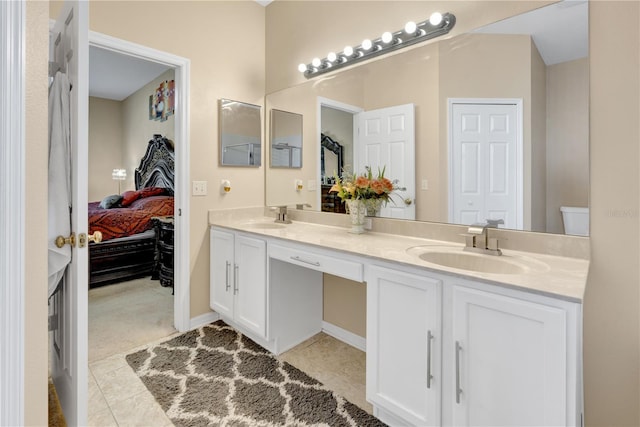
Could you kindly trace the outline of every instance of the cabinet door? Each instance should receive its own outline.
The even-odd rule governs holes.
[[[229,318],[233,318],[233,307],[234,295],[233,291],[234,257],[234,234],[222,231],[216,229],[212,229],[210,235],[210,307],[221,315]]]
[[[451,363],[450,386],[445,388],[453,394],[445,400],[451,403],[452,426],[560,426],[573,422],[567,418],[567,344],[566,311],[559,308],[460,286],[453,286],[451,290],[452,318],[452,342],[447,341],[445,355]]]
[[[234,289],[235,295],[234,318],[241,325],[265,338],[266,335],[266,244],[263,240],[242,236],[236,236],[235,247],[235,275]]]
[[[367,398],[373,404],[413,425],[427,426],[438,425],[440,421],[440,390],[441,385],[440,352],[441,347],[440,322],[440,299],[441,285],[439,281],[382,267],[372,267],[368,270],[367,283]]]

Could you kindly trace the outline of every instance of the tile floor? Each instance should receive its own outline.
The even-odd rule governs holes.
[[[173,299],[170,289],[160,287],[157,281],[141,279],[89,290],[89,396],[88,421],[91,426],[172,426],[171,422],[126,362],[125,356],[154,342],[163,340],[179,333],[172,327],[173,315]],[[280,356],[284,360],[304,371],[371,414],[372,409],[365,399],[365,353],[324,334],[320,333]]]

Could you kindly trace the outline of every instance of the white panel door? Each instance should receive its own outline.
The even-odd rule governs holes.
[[[267,302],[266,269],[266,241],[244,236],[236,235],[235,246],[234,287],[235,298],[234,311],[234,318],[241,325],[265,338],[266,336],[266,306]]]
[[[455,426],[559,426],[567,424],[567,377],[567,312],[562,309],[456,285],[445,289],[451,295],[444,299],[451,301],[452,319],[452,338],[446,340],[444,353],[450,362],[446,365],[451,367],[447,377],[451,383],[445,388],[452,394],[445,399],[445,413],[452,413],[451,424]]]
[[[374,175],[385,167],[385,176],[393,181],[397,179],[399,183],[406,190],[396,192],[391,203],[381,209],[380,216],[385,217],[407,219],[415,219],[415,131],[414,104],[406,104],[387,108],[363,112],[356,115],[359,128],[357,147],[359,152],[356,168],[357,173],[363,173],[366,166],[371,166]]]
[[[440,389],[442,383],[440,357],[442,339],[440,329],[440,303],[441,281],[380,267],[373,266],[368,270],[367,285],[367,400],[414,425],[433,426],[440,424]]]
[[[479,104],[456,103],[452,104],[451,142],[451,205],[450,222],[461,224],[470,224],[483,222],[487,219],[503,219],[505,228],[518,228],[518,193],[522,191],[518,186],[518,137],[520,131],[518,127],[517,108],[515,104]]]
[[[223,316],[233,318],[234,292],[234,237],[233,233],[225,232],[218,230],[211,230],[210,243],[210,307]]]
[[[53,310],[58,321],[54,326],[51,363],[51,373],[68,425],[87,425],[88,355],[88,317],[87,313],[88,293],[88,247],[77,244],[72,249],[72,259],[62,280],[61,288],[52,299]],[[70,98],[71,175],[71,231],[78,236],[82,233],[87,233],[87,189],[88,174],[87,169],[88,145],[88,2],[76,1],[65,1],[64,6],[56,21],[53,32],[61,35],[56,49],[58,53],[55,59],[64,65],[72,87]]]

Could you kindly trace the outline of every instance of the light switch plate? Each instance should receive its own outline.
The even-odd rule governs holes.
[[[192,195],[195,196],[203,196],[207,195],[207,181],[193,181],[192,184]]]
[[[421,185],[421,189],[424,190],[428,190],[428,180],[426,179],[422,179]]]

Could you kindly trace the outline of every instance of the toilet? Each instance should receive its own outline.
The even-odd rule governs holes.
[[[565,234],[569,235],[584,236],[589,236],[589,208],[579,207],[563,207],[560,208],[562,215],[564,226]]]

